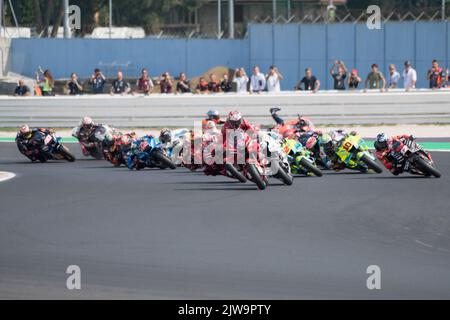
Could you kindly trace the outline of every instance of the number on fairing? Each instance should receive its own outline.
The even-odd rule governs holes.
[[[353,146],[350,142],[346,141],[343,145],[343,149],[347,151],[347,152],[351,152],[350,151]]]
[[[52,136],[51,135],[47,135],[44,140],[44,144],[46,145],[51,142],[52,138]]]

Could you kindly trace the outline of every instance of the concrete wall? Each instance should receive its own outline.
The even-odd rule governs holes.
[[[119,68],[123,69],[128,77],[137,76],[142,67],[148,67],[152,75],[168,71],[175,75],[184,70],[190,76],[199,75],[211,67],[221,65],[233,68],[243,66],[248,70],[257,63],[265,72],[271,64],[276,64],[285,77],[281,88],[289,91],[302,76],[306,67],[310,67],[323,84],[323,88],[332,88],[332,80],[327,71],[335,59],[344,60],[348,68],[357,68],[364,78],[372,63],[378,63],[382,71],[387,74],[388,65],[393,62],[401,72],[404,59],[411,59],[418,72],[418,87],[427,87],[426,74],[432,59],[438,59],[444,68],[450,60],[449,22],[391,22],[383,25],[382,30],[369,30],[364,23],[356,24],[285,24],[281,25],[261,24],[249,26],[249,38],[241,40],[230,40],[180,39],[168,40],[146,39],[133,40],[51,39],[12,39],[10,70],[32,77],[39,65],[52,70],[56,78],[67,77],[73,70],[86,78],[95,67],[100,67],[110,76]]]

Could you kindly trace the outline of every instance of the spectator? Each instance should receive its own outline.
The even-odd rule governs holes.
[[[247,76],[244,68],[242,67],[240,68],[235,70],[233,81],[234,82],[236,83],[237,89],[236,91],[239,93],[247,92],[247,89],[249,80],[248,76]]]
[[[54,81],[50,70],[46,69],[48,70],[43,71],[41,67],[39,67],[39,72],[38,71],[36,74],[36,80],[38,84],[41,88],[42,94],[44,96],[52,96],[53,94],[52,90],[53,90],[54,85]],[[44,79],[40,81],[40,78],[39,73],[43,75]]]
[[[277,67],[273,65],[269,68],[269,72],[266,77],[267,87],[268,92],[280,92],[281,90],[280,85],[280,81],[284,79],[283,78],[282,74],[279,72]]]
[[[76,73],[72,73],[70,78],[72,79],[66,83],[67,93],[70,95],[79,95],[83,93],[83,89],[82,85],[78,82],[78,77]]]
[[[427,80],[429,80],[429,86],[431,89],[435,89],[440,88],[443,86],[443,82],[445,82],[446,75],[445,75],[443,70],[439,65],[437,60],[433,60],[432,62],[432,66],[430,70],[428,70],[427,76]]]
[[[344,64],[343,61],[337,60],[336,60],[330,70],[330,73],[334,80],[334,89],[337,90],[345,90],[345,80],[347,76],[347,69]],[[334,70],[337,68],[337,71]]]
[[[306,68],[305,71],[305,75],[294,88],[296,90],[313,91],[311,92],[316,93],[320,88],[320,81],[315,77],[317,76],[312,75],[312,71],[311,68]],[[302,83],[304,87],[302,89]]]
[[[401,77],[394,64],[391,64],[389,67],[389,89],[394,89],[398,88],[398,83]]]
[[[188,81],[187,81],[185,73],[180,73],[179,76],[179,80],[176,86],[176,92],[183,93],[187,93],[191,92],[190,86]]]
[[[196,93],[199,94],[207,94],[208,92],[208,83],[205,79],[204,77],[201,77],[196,87]]]
[[[139,93],[146,94],[146,95],[150,94],[154,86],[153,82],[149,76],[148,71],[145,67],[141,71],[141,76],[137,81],[136,86],[137,84],[137,92]]]
[[[215,74],[210,74],[210,80],[208,84],[208,91],[211,93],[215,93],[220,92],[220,83],[217,79]]]
[[[92,86],[93,93],[96,94],[102,94],[104,89],[104,86],[106,82],[106,78],[98,68],[97,67],[94,71],[94,73],[91,77],[89,82]]]
[[[221,90],[223,92],[227,93],[231,91],[232,89],[232,85],[231,81],[229,81],[228,75],[226,72],[223,76],[223,79],[220,84]]]
[[[19,80],[17,87],[16,87],[14,92],[14,96],[30,96],[31,94],[30,89],[27,85],[26,87],[24,80],[20,79],[22,80]]]
[[[250,80],[250,92],[259,93],[265,90],[266,84],[266,79],[264,75],[260,72],[260,68],[258,66],[254,66],[252,72],[253,73]]]
[[[111,89],[111,94],[117,94],[126,95],[131,91],[130,84],[123,79],[123,75],[122,71],[118,71],[117,74],[117,78],[113,81]]]
[[[405,67],[403,74],[404,82],[404,87],[406,91],[408,91],[415,88],[417,80],[417,73],[415,69],[413,69],[410,61],[405,61],[404,65]]]
[[[365,90],[367,90],[367,88],[372,89],[380,89],[381,92],[383,92],[385,88],[386,84],[386,80],[383,74],[380,72],[377,64],[372,64],[371,68],[371,72],[367,75],[367,77],[365,81]]]
[[[349,89],[353,90],[357,89],[359,84],[362,81],[361,77],[359,77],[357,69],[353,69],[352,68],[351,73],[348,79],[348,85]]]
[[[166,72],[162,74],[160,81],[160,92],[165,94],[169,94],[172,93],[173,83],[173,81],[169,73],[167,72]]]

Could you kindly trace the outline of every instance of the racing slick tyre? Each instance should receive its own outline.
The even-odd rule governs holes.
[[[169,167],[171,170],[176,169],[176,165],[173,163],[171,159],[159,151],[157,150],[156,149],[153,153],[153,155],[154,159],[163,164],[163,166]]]
[[[288,185],[292,185],[293,183],[293,178],[291,174],[285,171],[285,169],[281,166],[279,166],[279,169],[276,176],[285,184]]]
[[[229,163],[225,163],[224,166],[227,172],[231,174],[234,178],[238,179],[241,183],[245,183],[247,180],[243,174],[238,171],[236,167],[232,164]]]
[[[257,185],[258,189],[263,190],[265,189],[267,185],[263,179],[260,175],[258,170],[254,164],[249,164],[247,165],[249,174],[251,177],[253,182]]]
[[[433,175],[434,177],[439,178],[441,177],[441,173],[432,166],[429,164],[424,160],[420,158],[419,157],[416,161],[416,164],[420,170],[427,174]]]
[[[379,174],[382,173],[383,170],[382,169],[376,162],[368,157],[366,156],[368,155],[364,155],[361,157],[361,161],[365,163],[368,167],[369,168],[373,170],[377,173]]]
[[[74,162],[76,159],[74,155],[68,150],[68,148],[63,145],[61,145],[59,149],[59,152],[62,157],[69,162]]]
[[[308,170],[306,171],[310,171],[311,172],[318,177],[322,177],[323,174],[321,170],[314,165],[314,164],[303,158],[302,160],[301,158],[300,164]]]

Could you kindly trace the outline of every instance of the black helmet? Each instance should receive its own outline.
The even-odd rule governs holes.
[[[160,135],[159,138],[160,142],[164,144],[165,143],[171,142],[172,138],[172,135],[170,130],[168,129],[163,129],[160,131]]]
[[[388,148],[388,140],[387,136],[383,133],[379,133],[381,134],[378,134],[375,142],[375,146],[377,150],[384,150]]]

